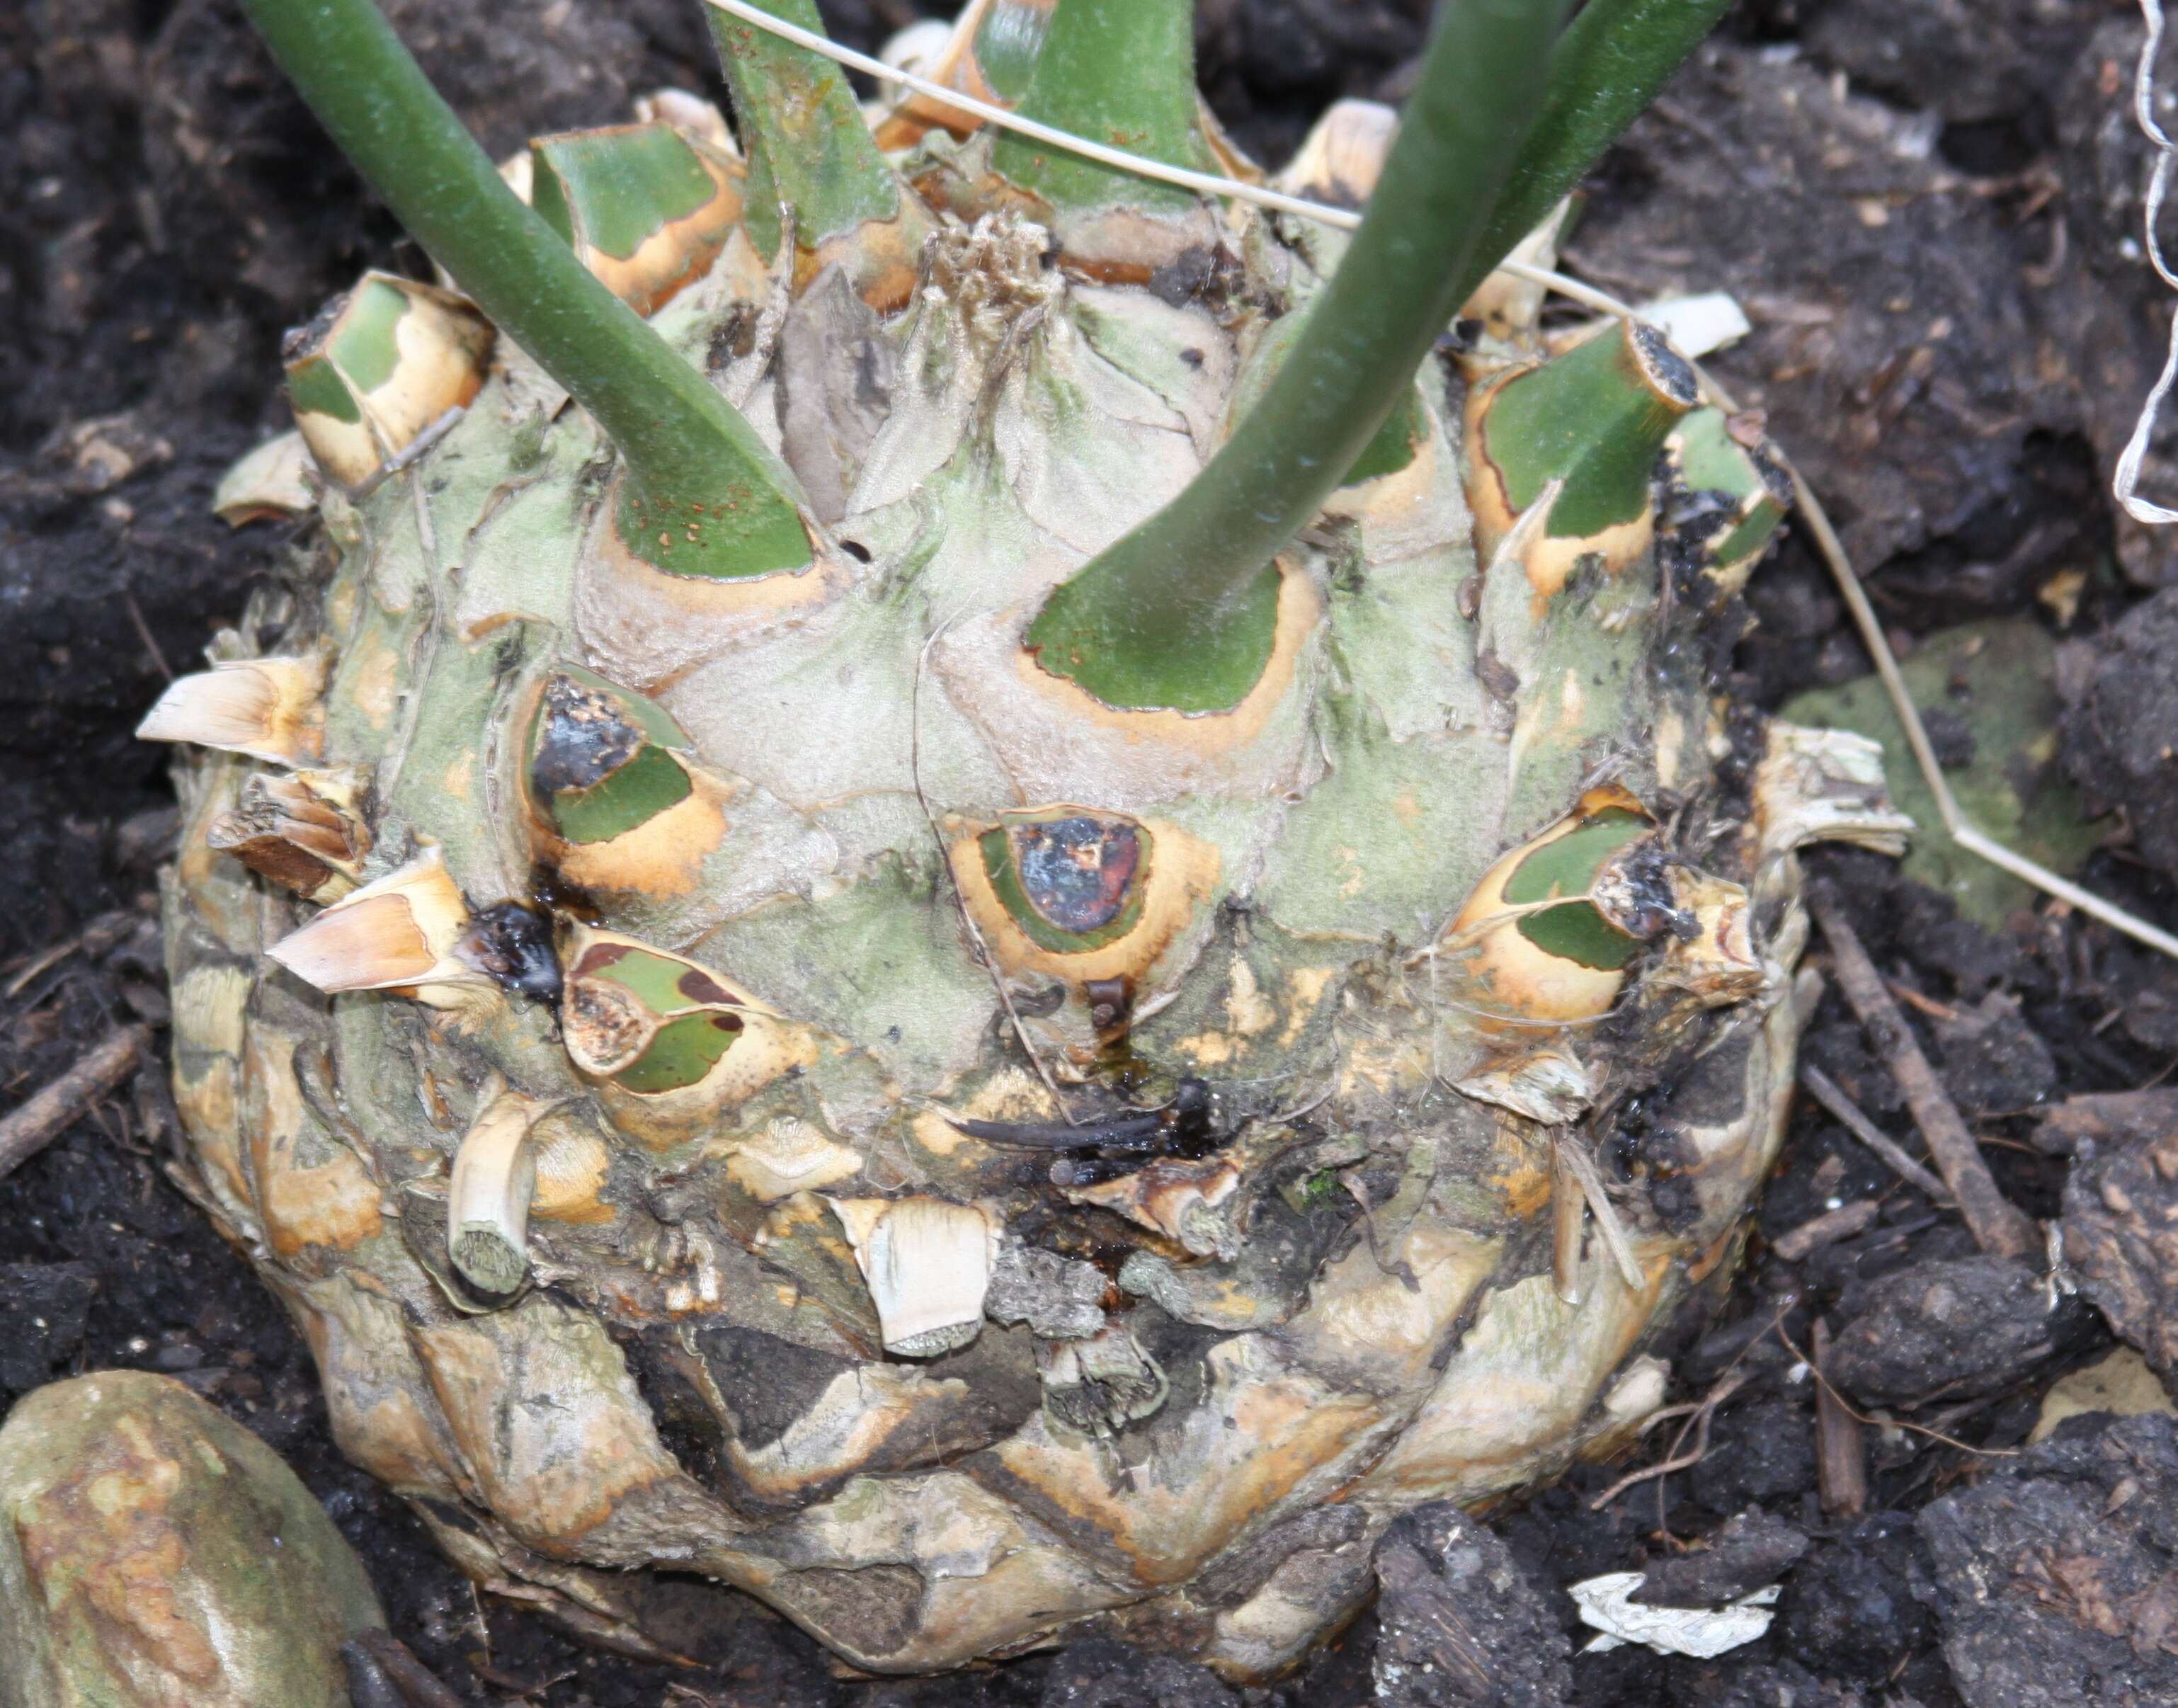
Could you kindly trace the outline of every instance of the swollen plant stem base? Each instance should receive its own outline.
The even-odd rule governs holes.
[[[934,1671],[1101,1628],[1257,1679],[1289,1665],[1360,1605],[1375,1538],[1421,1502],[1484,1499],[1623,1445],[1662,1397],[1649,1338],[1729,1275],[1794,1081],[1800,845],[1825,835],[1894,847],[1902,831],[1866,742],[1781,728],[1722,786],[1725,739],[1694,638],[1744,576],[1761,487],[1688,490],[1667,443],[1694,401],[1660,337],[1606,320],[1590,347],[1514,316],[1458,362],[1426,362],[1398,436],[1266,572],[1257,664],[1222,711],[1117,708],[1044,666],[1026,632],[1055,585],[1175,495],[1215,452],[1338,252],[1257,211],[1121,200],[1082,253],[982,136],[933,129],[882,163],[904,198],[811,233],[678,221],[704,265],[645,249],[647,278],[679,279],[648,325],[735,397],[802,489],[838,495],[809,567],[740,577],[679,572],[632,554],[614,519],[612,447],[501,329],[469,402],[429,446],[368,488],[320,483],[309,550],[214,649],[216,690],[170,694],[147,734],[183,742],[183,851],[166,885],[178,1098],[200,1194],[309,1335],[342,1449],[408,1498],[461,1567],[642,1653],[651,1567],[756,1594],[864,1669]],[[749,172],[697,102],[664,103],[724,196]],[[241,515],[295,504],[287,478],[224,499]],[[888,282],[906,222],[919,229],[910,289]],[[1112,264],[1130,241],[1185,272]],[[633,247],[586,212],[590,250]]]

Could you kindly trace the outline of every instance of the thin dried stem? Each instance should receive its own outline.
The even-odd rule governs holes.
[[[1984,1251],[2032,1262],[2044,1245],[2032,1220],[2004,1197],[1953,1103],[1892,999],[1881,977],[1832,897],[1817,885],[1807,895],[1808,903],[1823,929],[1840,986],[1903,1092],[1919,1129],[1977,1243]]]
[[[0,1179],[35,1154],[134,1070],[149,1042],[149,1032],[141,1025],[118,1028],[89,1051],[57,1079],[45,1086],[0,1122]]]
[[[1956,1201],[1944,1184],[1874,1125],[1851,1098],[1819,1068],[1803,1062],[1799,1071],[1800,1082],[1831,1114],[1891,1169],[1940,1207],[1956,1208]]]

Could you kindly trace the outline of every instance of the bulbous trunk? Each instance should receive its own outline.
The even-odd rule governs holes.
[[[1617,322],[1548,339],[1516,306],[1455,364],[1433,359],[1357,473],[1247,597],[1259,660],[1212,711],[1114,707],[1048,664],[1026,632],[1055,586],[1187,484],[1226,435],[1338,255],[1333,238],[1162,194],[1137,205],[1045,205],[984,135],[907,124],[900,200],[759,241],[719,211],[751,178],[714,115],[676,98],[636,145],[665,183],[650,243],[619,234],[590,145],[550,140],[565,236],[738,407],[801,484],[806,567],[720,575],[628,534],[612,450],[594,420],[450,292],[372,282],[298,353],[326,370],[296,397],[320,477],[309,549],[148,732],[201,745],[178,768],[188,824],[167,892],[178,1098],[204,1200],[309,1335],[343,1450],[402,1492],[479,1581],[523,1583],[583,1629],[643,1646],[640,1567],[699,1573],[763,1597],[861,1667],[920,1671],[1010,1653],[1093,1621],[1252,1678],[1278,1670],[1359,1604],[1374,1538],[1422,1502],[1484,1499],[1621,1444],[1664,1394],[1648,1337],[1728,1273],[1792,1082],[1800,844],[1897,835],[1865,743],[1781,728],[1745,752],[1713,703],[1699,634],[1776,523],[1775,485],[1653,332]],[[294,504],[293,459],[266,457],[264,490],[222,490],[238,516]]]

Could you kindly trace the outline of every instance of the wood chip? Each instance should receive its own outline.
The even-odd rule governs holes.
[[[1817,1382],[1816,1406],[1817,1470],[1820,1497],[1824,1512],[1833,1518],[1857,1517],[1865,1510],[1869,1495],[1863,1427],[1825,1379]],[[1812,1349],[1814,1371],[1825,1377],[1831,1339],[1826,1324],[1819,1318],[1813,1329]]]
[[[45,1146],[134,1070],[150,1041],[147,1028],[134,1026],[117,1029],[81,1058],[65,1073],[30,1097],[0,1122],[0,1179],[4,1177]]]
[[[1918,1126],[1973,1238],[1984,1251],[2027,1261],[2039,1259],[2043,1243],[2032,1220],[2004,1197],[1954,1105],[1892,999],[1882,979],[1831,895],[1811,885],[1807,902],[1823,929],[1840,987],[1906,1097]]]
[[[1798,1262],[1820,1246],[1841,1240],[1863,1230],[1876,1219],[1880,1208],[1875,1200],[1858,1200],[1839,1206],[1797,1226],[1771,1242],[1771,1251],[1787,1262]]]

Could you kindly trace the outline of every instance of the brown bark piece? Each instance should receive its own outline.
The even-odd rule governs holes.
[[[1865,1451],[1861,1426],[1825,1380],[1818,1382],[1816,1399],[1817,1470],[1820,1499],[1825,1513],[1834,1517],[1858,1517],[1866,1508],[1868,1490]],[[1827,1326],[1819,1320],[1814,1327],[1811,1355],[1816,1371],[1826,1378],[1831,1343]]]

